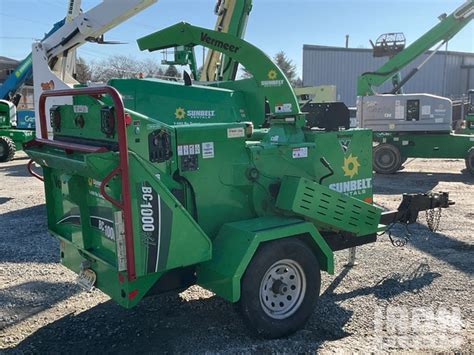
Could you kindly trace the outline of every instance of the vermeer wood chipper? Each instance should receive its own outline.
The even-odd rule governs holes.
[[[61,263],[79,274],[79,281],[88,287],[97,287],[126,308],[134,306],[145,296],[198,284],[231,302],[238,303],[249,326],[264,337],[277,337],[292,333],[303,326],[310,315],[319,295],[321,270],[334,273],[334,251],[376,241],[376,235],[393,222],[413,223],[419,210],[449,206],[447,194],[406,195],[398,211],[386,212],[372,204],[371,131],[363,129],[326,131],[309,127],[288,81],[278,67],[261,51],[245,41],[227,34],[182,23],[139,39],[139,49],[153,51],[180,45],[190,46],[201,45],[223,53],[245,66],[254,76],[248,79],[195,85],[188,77],[184,84],[153,79],[115,79],[104,87],[89,87],[44,92],[40,101],[41,137],[25,146],[30,157],[43,168],[49,231],[60,239]],[[73,105],[53,106],[49,112],[54,136],[48,138],[45,102],[49,97],[73,96]]]

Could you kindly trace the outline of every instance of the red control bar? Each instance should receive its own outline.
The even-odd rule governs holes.
[[[108,151],[107,147],[95,147],[82,144],[63,142],[51,140],[48,137],[45,107],[46,100],[50,97],[57,97],[87,95],[95,97],[106,94],[110,96],[114,104],[117,121],[117,126],[119,153],[119,166],[112,170],[102,182],[99,190],[105,199],[123,211],[124,220],[127,272],[129,281],[136,279],[132,220],[129,173],[128,145],[126,131],[126,118],[124,106],[121,96],[117,90],[110,86],[101,86],[99,87],[90,87],[71,89],[44,91],[40,97],[39,104],[39,114],[41,138],[37,138],[27,145],[46,145],[63,149],[67,152],[100,153]],[[122,193],[122,201],[118,201],[109,196],[105,191],[105,186],[110,179],[116,175],[121,175]]]

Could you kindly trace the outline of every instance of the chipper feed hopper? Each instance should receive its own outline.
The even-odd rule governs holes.
[[[333,251],[376,241],[376,235],[393,222],[413,223],[419,210],[448,207],[448,194],[406,195],[398,211],[385,212],[372,204],[371,131],[362,129],[325,132],[308,127],[289,82],[277,66],[256,47],[231,35],[181,23],[138,40],[140,49],[152,51],[178,46],[201,45],[221,52],[245,66],[253,75],[251,79],[195,85],[187,78],[184,84],[153,79],[117,79],[102,87],[88,87],[43,92],[40,102],[41,137],[26,145],[26,151],[33,160],[42,166],[45,189],[49,231],[60,239],[61,263],[79,274],[78,280],[86,287],[97,287],[126,308],[134,306],[145,296],[197,284],[232,302],[239,302],[245,319],[258,334],[267,337],[278,337],[294,332],[305,324],[319,295],[321,270],[334,273]],[[73,96],[73,105],[53,106],[49,113],[54,132],[53,137],[47,137],[45,104],[48,97]]]

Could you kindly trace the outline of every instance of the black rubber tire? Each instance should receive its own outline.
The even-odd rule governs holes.
[[[305,325],[312,313],[319,296],[321,281],[320,268],[317,259],[309,246],[299,239],[291,237],[265,243],[259,247],[248,266],[241,282],[241,298],[239,302],[240,310],[247,325],[257,336],[271,339],[285,336],[291,334],[300,329]],[[267,271],[274,263],[285,259],[290,260],[298,263],[306,279],[306,284],[301,303],[294,308],[294,313],[283,319],[276,319],[271,317],[264,311],[260,297],[260,289],[262,281]]]
[[[374,171],[380,174],[393,174],[399,170],[400,170],[402,163],[402,158],[399,150],[396,146],[389,144],[380,144],[373,148],[373,167]]]
[[[15,154],[16,150],[15,144],[11,138],[3,136],[1,137],[0,138],[0,162],[6,162],[12,160]]]
[[[468,152],[467,157],[466,155],[465,162],[467,171],[474,175],[474,147],[471,147]]]

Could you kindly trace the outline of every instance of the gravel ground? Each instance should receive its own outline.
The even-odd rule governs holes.
[[[82,292],[75,283],[75,275],[59,264],[58,242],[47,234],[43,188],[42,183],[26,174],[26,157],[20,153],[14,161],[0,165],[0,348],[9,353],[75,353],[124,352],[139,353],[169,352],[341,352],[442,351],[474,353],[473,312],[473,273],[474,197],[472,193],[474,177],[461,172],[465,163],[460,160],[415,160],[407,162],[406,169],[394,176],[376,176],[376,202],[387,208],[397,207],[401,193],[446,190],[457,205],[444,211],[439,232],[433,233],[427,229],[424,217],[410,229],[413,235],[406,247],[394,248],[385,235],[377,243],[357,248],[358,265],[352,269],[344,267],[347,255],[345,251],[337,253],[335,275],[324,274],[319,304],[305,329],[285,339],[268,341],[254,338],[244,326],[232,305],[199,287],[193,287],[180,294],[169,294],[147,298],[131,311],[121,308],[99,291]],[[401,235],[406,232],[401,228],[392,230],[394,234]]]

